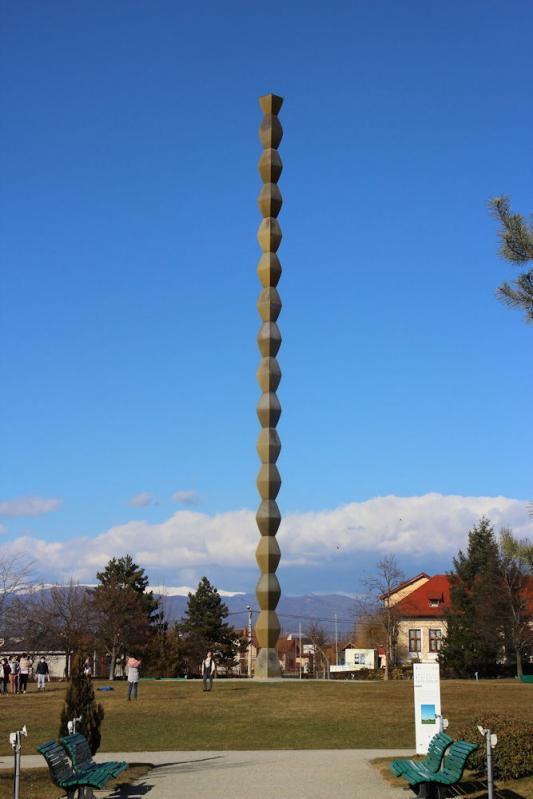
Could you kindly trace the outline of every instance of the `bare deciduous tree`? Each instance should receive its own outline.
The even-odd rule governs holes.
[[[392,593],[404,577],[403,573],[397,563],[395,556],[387,553],[376,565],[376,574],[365,581],[369,593],[368,604],[369,613],[366,617],[367,621],[374,629],[374,637],[376,633],[376,623],[380,618],[383,632],[383,639],[386,659],[384,679],[389,680],[390,667],[396,663],[397,657],[397,648],[399,621],[395,604],[392,599]]]
[[[516,662],[517,677],[521,676],[523,672],[522,662],[524,657],[533,651],[533,621],[529,608],[527,594],[527,585],[533,574],[533,545],[526,540],[519,541],[514,537],[511,529],[503,528],[500,533],[499,545],[502,573],[502,588],[505,613],[505,620],[504,629]]]
[[[32,561],[21,554],[16,554],[11,556],[0,555],[0,631],[5,634],[9,625],[9,606],[19,594],[29,590],[32,584],[32,571],[34,565]]]
[[[67,585],[35,586],[25,594],[18,596],[12,604],[10,626],[13,634],[21,638],[28,649],[56,649],[65,653],[65,677],[69,676],[70,655],[73,651],[86,650],[90,647],[94,638],[94,612],[92,607],[91,598],[86,589],[71,579]]]
[[[321,672],[324,679],[329,679],[329,660],[326,653],[326,649],[329,645],[330,641],[329,637],[325,630],[315,623],[313,623],[305,630],[305,636],[310,639],[313,649],[313,655],[315,678]]]

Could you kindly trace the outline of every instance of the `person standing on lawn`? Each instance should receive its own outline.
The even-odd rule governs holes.
[[[2,690],[3,694],[7,695],[8,693],[9,676],[11,672],[11,668],[7,659],[8,658],[4,658],[1,665]]]
[[[208,692],[212,690],[212,685],[216,672],[216,663],[212,651],[208,651],[207,656],[202,662],[201,670],[203,682],[203,688],[204,692]]]
[[[21,659],[17,656],[13,656],[9,664],[11,668],[11,672],[9,676],[10,684],[10,694],[17,694],[19,690],[19,679],[20,665],[19,660]]]
[[[36,671],[38,686],[38,691],[45,691],[45,681],[47,676],[49,677],[49,669],[48,664],[44,656],[42,656],[36,667]]]
[[[137,702],[138,696],[139,669],[142,661],[132,656],[127,660],[128,676],[128,693],[127,698],[130,702],[132,693],[135,701]]]
[[[25,694],[26,692],[29,675],[32,662],[28,657],[27,653],[23,653],[23,654],[20,660],[19,687],[19,693]]]

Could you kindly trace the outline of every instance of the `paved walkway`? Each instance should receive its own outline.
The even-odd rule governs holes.
[[[308,799],[353,799],[364,796],[374,799],[406,799],[404,790],[391,787],[369,763],[375,757],[413,755],[413,750],[379,750],[192,751],[116,753],[98,754],[96,760],[125,760],[131,763],[151,763],[155,767],[136,783],[111,792],[96,792],[98,797],[109,799],[217,799],[224,797],[235,799],[288,799],[300,795]],[[22,769],[44,765],[44,760],[39,756],[24,756]],[[12,758],[0,757],[0,768],[12,766]]]

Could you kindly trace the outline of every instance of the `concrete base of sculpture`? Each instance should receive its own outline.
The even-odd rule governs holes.
[[[257,655],[254,676],[257,679],[268,679],[282,676],[280,664],[276,650],[273,648],[262,648]]]

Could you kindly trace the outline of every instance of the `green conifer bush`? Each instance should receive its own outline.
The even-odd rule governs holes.
[[[91,677],[84,673],[84,665],[85,658],[81,653],[77,653],[73,658],[71,670],[71,680],[66,693],[65,702],[61,714],[59,737],[69,735],[68,721],[81,717],[81,721],[77,725],[77,732],[83,734],[87,739],[93,755],[98,751],[101,739],[100,727],[104,716],[104,709],[102,705],[96,703]]]

